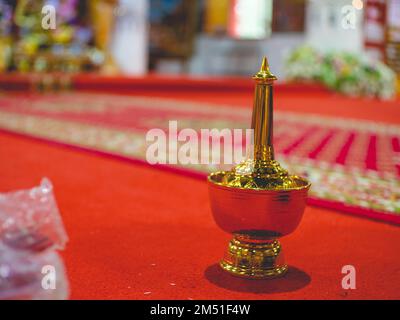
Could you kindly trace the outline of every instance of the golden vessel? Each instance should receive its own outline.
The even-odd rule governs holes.
[[[250,158],[229,170],[211,173],[208,177],[209,193],[212,212],[217,225],[223,230],[234,235],[230,242],[226,253],[219,265],[225,270],[234,275],[255,279],[260,278],[271,278],[285,274],[288,268],[285,262],[280,244],[277,239],[294,231],[300,223],[305,208],[307,195],[311,184],[305,179],[295,175],[291,175],[274,159],[273,139],[273,82],[278,79],[270,72],[267,60],[264,56],[260,71],[253,76],[256,83],[252,119],[252,127],[254,135],[254,144]]]

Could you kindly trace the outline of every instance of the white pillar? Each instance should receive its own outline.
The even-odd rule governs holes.
[[[342,51],[361,52],[363,49],[363,37],[362,33],[363,25],[363,9],[360,10],[353,6],[351,0],[308,0],[306,11],[306,42],[310,45],[324,52],[333,50]]]
[[[148,20],[149,0],[119,0],[119,6],[115,11],[116,18],[115,27],[112,38],[111,50],[116,63],[120,69],[122,73],[129,75],[143,75],[147,73],[148,57]]]

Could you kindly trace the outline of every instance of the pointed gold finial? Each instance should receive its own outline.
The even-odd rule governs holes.
[[[256,73],[253,77],[254,80],[266,83],[271,83],[276,80],[277,80],[277,77],[273,74],[271,72],[269,68],[268,60],[267,60],[266,56],[264,56],[262,62],[260,70]]]
[[[252,129],[254,129],[254,159],[260,161],[270,161],[274,160],[274,154],[272,138],[273,136],[273,111],[272,82],[277,79],[270,71],[267,58],[264,56],[259,72],[254,75],[253,78],[256,82],[252,120]]]
[[[266,72],[269,68],[269,66],[268,61],[266,56],[264,56],[262,62],[262,64],[260,70],[262,72]]]

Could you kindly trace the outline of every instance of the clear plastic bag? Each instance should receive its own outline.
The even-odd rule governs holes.
[[[69,294],[69,290],[67,278],[62,260],[56,252],[52,251],[46,251],[34,254],[24,251],[15,250],[0,243],[0,300],[10,299],[15,300],[33,300],[37,299],[44,300],[67,299]]]
[[[39,186],[26,190],[22,190],[0,194],[0,299],[66,299],[68,295],[68,283],[63,262],[55,250],[64,248],[68,239],[56,202],[53,192],[53,187],[50,181],[44,177]]]
[[[43,178],[40,185],[31,189],[5,193],[0,194],[0,241],[12,248],[37,252],[45,250],[59,249],[63,249],[68,239],[53,193],[53,186],[47,178]]]

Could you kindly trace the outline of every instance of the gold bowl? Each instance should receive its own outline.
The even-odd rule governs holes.
[[[307,194],[311,184],[301,177],[293,176],[299,187],[287,190],[258,190],[232,187],[223,185],[222,181],[226,172],[221,171],[210,174],[208,178],[209,194],[212,213],[216,224],[223,230],[234,235],[223,259],[220,264],[223,269],[235,275],[252,278],[269,278],[283,275],[288,269],[283,256],[280,243],[277,239],[293,232],[301,221],[306,204]]]
[[[281,237],[291,233],[296,229],[301,220],[306,204],[307,195],[310,184],[308,181],[300,177],[294,176],[295,179],[299,186],[297,188],[281,190],[261,190],[249,189],[226,186],[221,183],[226,172],[222,171],[213,173],[208,176],[209,194],[211,207],[214,219],[218,226],[223,230],[229,233],[240,234],[250,234],[265,239]]]

